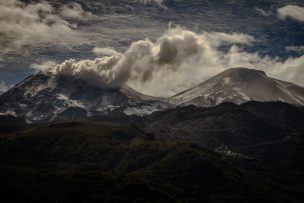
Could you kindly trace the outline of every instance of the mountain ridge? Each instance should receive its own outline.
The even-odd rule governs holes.
[[[303,88],[292,83],[268,77],[265,72],[259,70],[243,68],[231,68],[201,83],[194,87],[180,93],[169,98],[163,98],[155,97],[143,94],[126,85],[120,87],[101,87],[90,84],[86,81],[69,76],[55,76],[50,73],[38,73],[29,77],[22,81],[0,96],[0,113],[3,115],[12,115],[18,117],[24,117],[28,123],[43,122],[50,122],[56,120],[80,120],[87,119],[91,117],[99,117],[104,116],[119,117],[132,115],[141,116],[145,116],[157,111],[161,111],[179,106],[183,106],[194,105],[200,107],[212,107],[224,102],[231,102],[237,104],[241,104],[252,100],[264,102],[271,101],[280,101],[296,105],[304,105],[304,88]]]
[[[113,113],[130,115],[135,114],[140,115],[144,115],[166,107],[166,103],[160,99],[142,94],[127,86],[119,88],[104,88],[89,84],[83,80],[67,76],[62,76],[56,77],[50,74],[38,73],[27,78],[22,82],[16,85],[0,96],[0,111],[3,114],[11,114],[17,116],[24,116],[29,123],[36,122],[47,122],[60,119],[66,120],[83,118],[84,119],[93,115],[107,115]]]

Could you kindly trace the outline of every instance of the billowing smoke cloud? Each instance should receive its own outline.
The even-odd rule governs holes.
[[[152,82],[154,77],[158,78],[161,76],[165,77],[168,75],[178,72],[182,74],[183,71],[187,72],[189,67],[194,61],[205,60],[211,63],[210,58],[215,58],[212,48],[205,41],[202,37],[194,33],[180,28],[171,29],[161,37],[154,42],[148,39],[132,43],[129,49],[123,54],[118,53],[111,56],[104,57],[93,60],[85,60],[77,62],[74,60],[69,60],[57,66],[52,72],[57,75],[72,75],[78,78],[85,79],[96,84],[112,86],[120,86],[126,83],[132,83],[137,85]],[[222,35],[218,35],[222,38]]]
[[[35,63],[30,66],[31,69],[37,72],[41,72],[45,73],[49,71],[49,70],[53,68],[58,64],[54,61],[43,61],[39,63]]]
[[[247,46],[257,41],[252,36],[234,33],[229,34],[225,33],[206,33],[198,34],[182,28],[172,28],[154,42],[148,39],[132,43],[128,50],[123,55],[112,50],[113,54],[93,60],[85,60],[81,61],[69,60],[50,70],[56,75],[71,75],[88,81],[97,85],[104,86],[118,87],[127,84],[139,91],[148,94],[156,96],[169,96],[191,87],[203,81],[228,68],[239,67],[245,67],[258,69],[266,71],[270,76],[304,85],[304,56],[296,58],[289,58],[284,61],[277,58],[272,58],[268,56],[264,57],[257,53],[251,53],[244,51],[243,46]],[[230,47],[228,51],[224,51],[220,48],[223,44]]]
[[[278,14],[278,16],[282,19],[292,18],[293,19],[302,22],[304,22],[304,7],[299,6],[295,5],[287,5],[283,7],[282,7],[277,10]]]
[[[103,87],[118,87],[124,84],[128,80],[129,76],[129,71],[127,66],[125,70],[120,70],[117,66],[120,59],[118,56],[111,56],[109,57],[96,58],[95,60],[83,60],[78,62],[72,59],[68,60],[52,69],[51,72],[56,75],[65,75],[72,76],[76,78],[82,79],[96,85]]]

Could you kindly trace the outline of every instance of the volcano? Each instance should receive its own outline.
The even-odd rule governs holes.
[[[272,101],[281,101],[287,103],[298,105],[304,105],[304,88],[296,85],[292,83],[283,81],[269,77],[263,71],[245,68],[233,68],[225,71],[194,87],[176,95],[170,98],[170,102],[184,106],[191,105],[199,106],[203,107],[214,106],[224,102],[231,102],[237,104],[244,103],[251,100],[263,102]]]

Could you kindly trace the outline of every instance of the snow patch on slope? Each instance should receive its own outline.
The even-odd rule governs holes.
[[[57,94],[58,97],[57,98],[62,101],[64,101],[65,104],[69,107],[73,107],[86,108],[85,105],[83,105],[80,101],[69,99],[69,96],[62,94]]]
[[[250,101],[251,100],[249,96],[248,96],[243,92],[241,88],[237,87],[234,87],[233,90],[235,90],[241,97],[243,99],[246,101]]]
[[[230,83],[231,81],[232,80],[228,77],[226,77],[222,79],[223,83],[223,85],[226,85]]]
[[[154,106],[143,106],[139,107],[129,107],[124,110],[124,113],[127,115],[137,115],[142,116],[149,115],[155,112],[160,111],[160,109]]]
[[[13,111],[9,110],[7,111],[2,113],[0,112],[1,117],[2,116],[6,116],[10,115],[15,117],[18,115]]]

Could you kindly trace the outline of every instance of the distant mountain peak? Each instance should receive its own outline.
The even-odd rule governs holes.
[[[233,68],[226,70],[204,82],[194,87],[176,95],[170,98],[170,102],[181,105],[188,105],[190,104],[198,106],[213,106],[225,102],[231,102],[239,104],[252,100],[259,101],[280,101],[292,104],[300,105],[304,105],[304,88],[298,86],[292,83],[283,81],[268,77],[264,71],[240,67],[238,68]]]
[[[235,68],[230,68],[226,70],[225,70],[221,73],[228,73],[241,72],[256,73],[260,73],[264,75],[266,75],[266,73],[264,71],[255,69],[248,68],[242,67],[233,67]]]
[[[226,70],[219,74],[220,75],[226,75],[232,77],[236,77],[236,76],[240,78],[244,77],[257,76],[261,76],[259,75],[266,76],[267,76],[265,72],[261,70],[252,69],[248,68],[241,67],[237,67],[235,68],[231,68]]]

